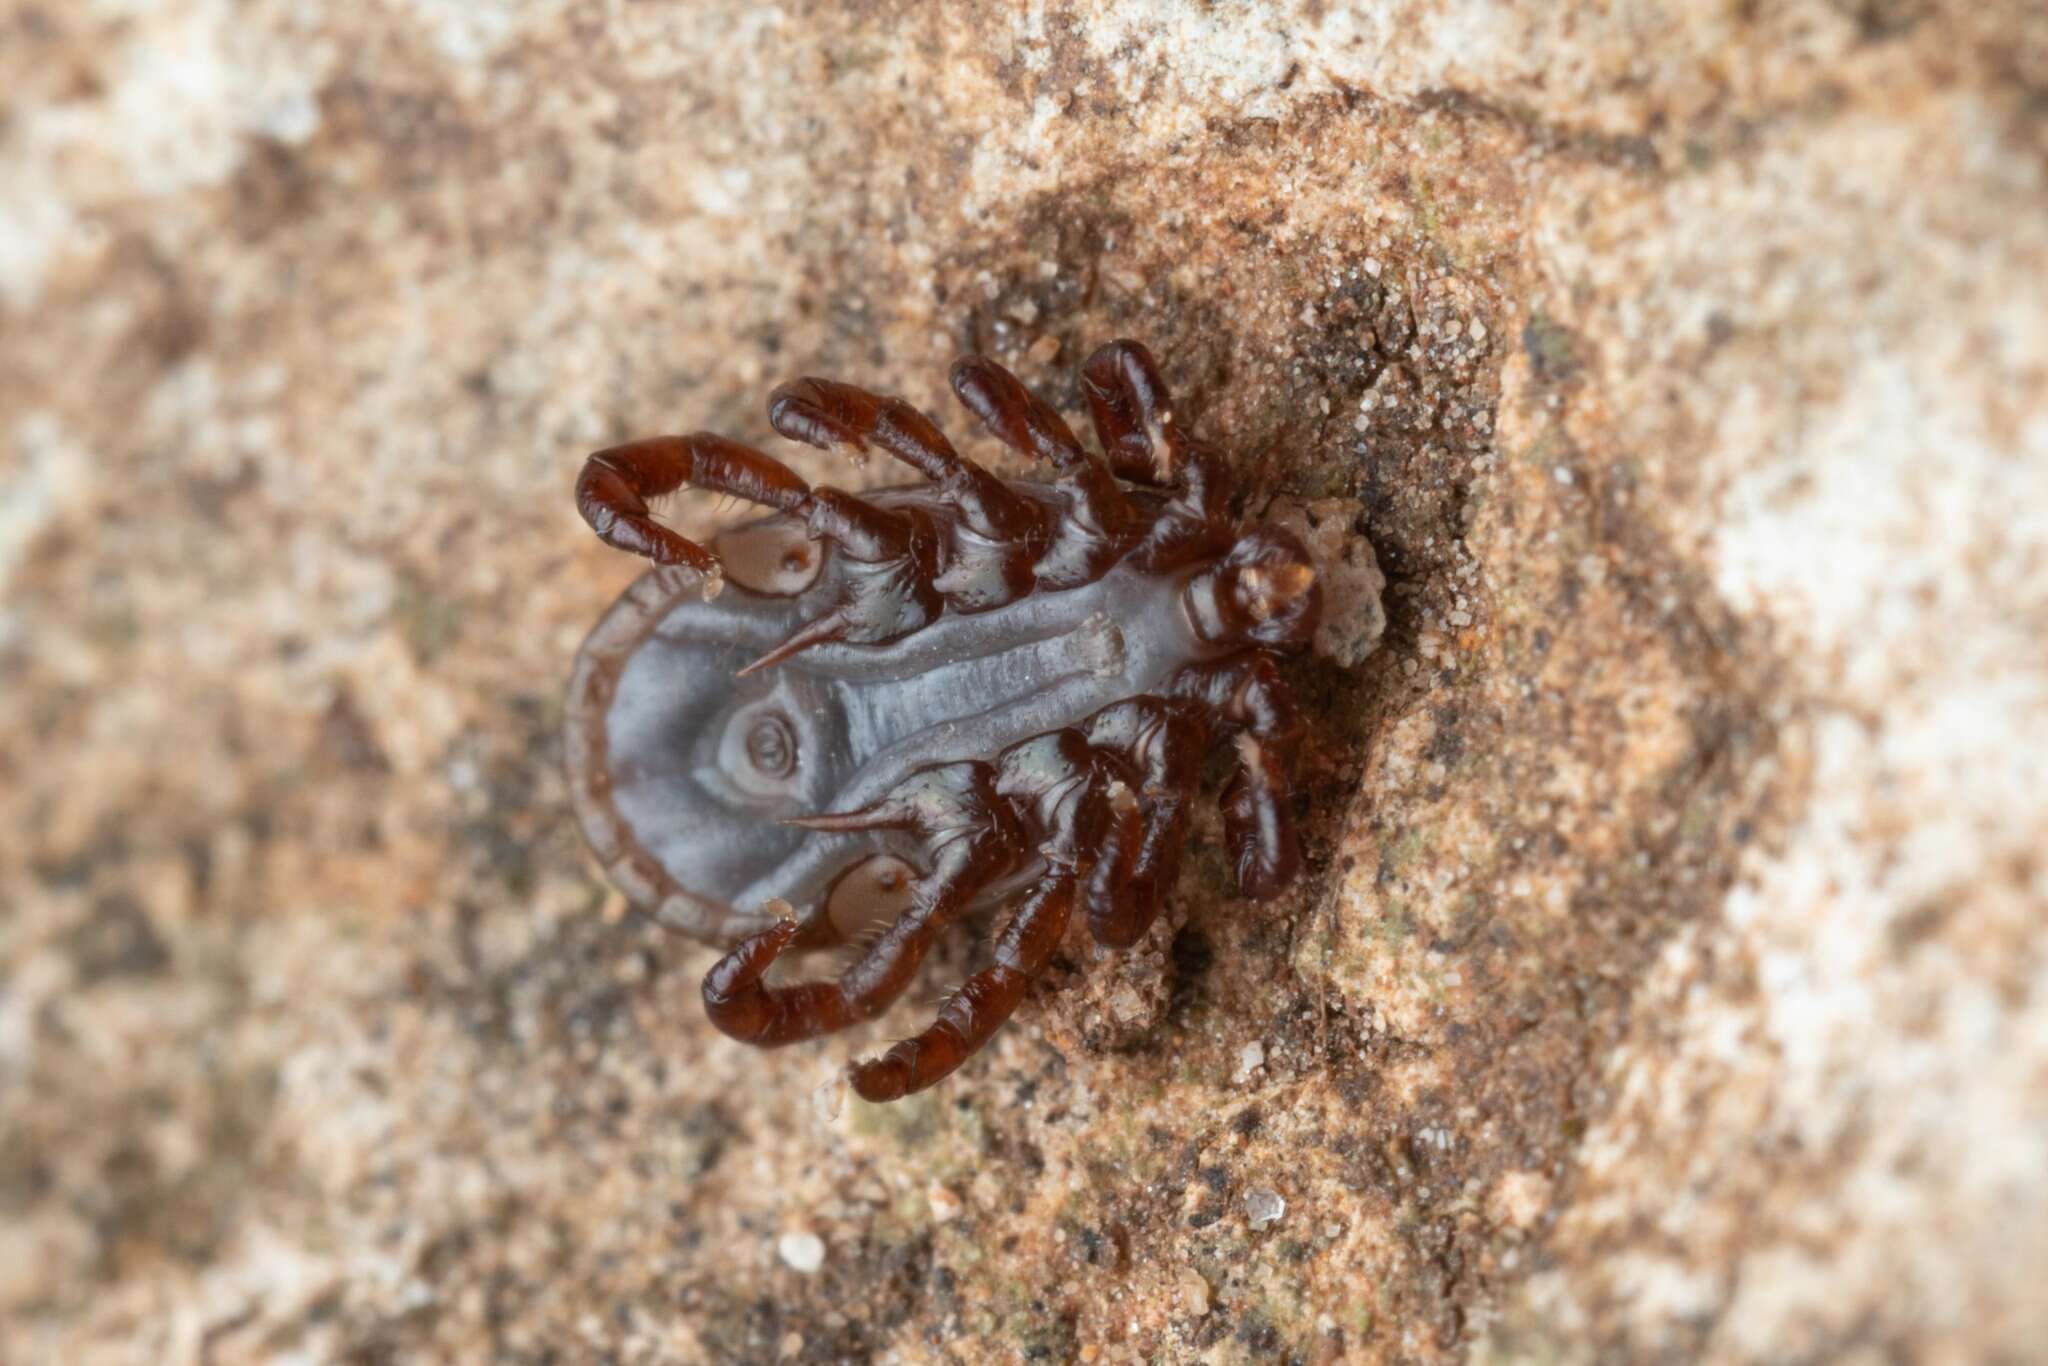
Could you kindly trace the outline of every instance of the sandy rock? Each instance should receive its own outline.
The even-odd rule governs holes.
[[[913,1360],[2022,1359],[2048,1334],[2048,775],[2048,28],[2037,4],[1544,4],[907,6],[0,4],[0,1202],[0,1360]],[[1080,418],[1076,364],[1118,334],[1153,347],[1193,429],[1233,454],[1247,508],[1286,499],[1350,569],[1385,576],[1383,626],[1347,588],[1326,651],[1287,665],[1312,728],[1298,768],[1307,875],[1268,905],[1237,898],[1207,803],[1161,929],[1121,958],[1075,940],[1009,1030],[943,1088],[880,1108],[818,1082],[912,1025],[973,958],[963,938],[874,1034],[764,1055],[715,1035],[695,999],[709,954],[624,911],[579,844],[558,763],[561,690],[579,637],[637,570],[588,536],[568,498],[583,453],[630,434],[705,428],[768,444],[767,390],[810,373],[903,393],[1006,473],[945,391],[952,357],[985,350]],[[893,478],[779,447],[808,479]]]

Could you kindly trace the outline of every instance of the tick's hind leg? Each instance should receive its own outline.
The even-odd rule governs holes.
[[[760,451],[712,434],[654,437],[602,450],[588,457],[576,486],[577,510],[605,543],[664,565],[677,564],[717,578],[718,560],[709,550],[656,521],[652,502],[689,486],[725,493],[786,512],[802,507],[809,495],[808,486],[794,472]]]
[[[1075,887],[1071,873],[1054,873],[1031,890],[995,942],[995,963],[967,979],[941,1006],[934,1022],[919,1034],[895,1044],[879,1058],[855,1063],[849,1072],[856,1093],[870,1102],[887,1102],[926,1088],[950,1074],[986,1043],[1015,1010],[1062,940],[1074,901]]]
[[[744,940],[711,968],[702,986],[707,1015],[719,1030],[741,1041],[770,1047],[812,1038],[876,1017],[908,986],[939,933],[962,913],[983,888],[1015,867],[1024,846],[1024,835],[1008,805],[993,791],[988,764],[958,762],[912,773],[878,803],[861,811],[791,822],[823,830],[893,829],[917,832],[936,852],[931,872],[911,885],[911,906],[835,980],[771,986],[762,979],[799,930],[795,921],[782,921]]]
[[[651,438],[599,451],[588,458],[577,483],[577,508],[603,541],[661,564],[681,564],[707,576],[706,596],[715,595],[722,580],[719,560],[711,551],[656,521],[652,502],[688,487],[727,494],[801,518],[810,537],[835,543],[847,562],[845,595],[837,605],[803,625],[771,653],[739,672],[745,673],[777,663],[805,647],[830,641],[877,643],[897,638],[930,622],[943,606],[933,582],[933,551],[929,529],[907,513],[884,508],[832,488],[811,489],[797,474],[761,451],[710,433]]]

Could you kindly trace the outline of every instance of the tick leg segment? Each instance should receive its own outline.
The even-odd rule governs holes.
[[[879,1058],[855,1063],[850,1072],[853,1087],[862,1098],[874,1103],[893,1100],[923,1089],[944,1078],[985,1045],[1021,1002],[1033,980],[1040,974],[1063,937],[1076,894],[1072,872],[1058,872],[1041,881],[1026,896],[995,943],[994,964],[968,978],[942,1005],[935,1021],[917,1036],[898,1042]]]
[[[1123,478],[1169,489],[1173,496],[1132,558],[1145,568],[1171,568],[1220,551],[1230,540],[1228,509],[1231,488],[1226,462],[1216,448],[1191,436],[1178,421],[1168,392],[1149,350],[1135,341],[1117,339],[1097,349],[1083,365],[1082,382],[1095,430],[1114,471]]]
[[[708,575],[718,572],[718,560],[709,550],[656,521],[650,502],[689,486],[719,492],[787,512],[801,508],[811,493],[806,483],[792,471],[762,452],[713,434],[654,437],[602,450],[588,457],[576,486],[576,504],[585,520],[604,542],[660,564],[679,564]]]
[[[1034,587],[1033,567],[1049,538],[1049,514],[1040,504],[1020,494],[975,463],[959,455],[941,431],[923,413],[901,399],[875,395],[854,386],[808,377],[780,387],[770,400],[770,423],[785,437],[861,459],[873,444],[926,475],[957,518],[941,554],[942,566],[932,585],[959,612],[984,611],[1019,599]]]
[[[770,1047],[816,1037],[875,1017],[889,1006],[909,984],[940,931],[959,917],[987,884],[1017,866],[1025,847],[1025,834],[1013,811],[994,791],[990,764],[957,762],[913,772],[879,802],[860,811],[805,818],[791,823],[813,829],[839,831],[894,829],[921,834],[932,851],[932,871],[912,884],[910,909],[836,979],[769,987],[762,978],[798,932],[795,921],[784,921],[748,937],[711,968],[702,987],[708,1018],[725,1034],[742,1041]]]
[[[901,513],[878,507],[836,489],[822,488],[813,492],[807,506],[810,533],[836,541],[842,548],[842,595],[835,606],[798,627],[784,642],[736,672],[739,678],[775,665],[814,645],[840,641],[864,644],[888,643],[923,627],[940,615],[946,602],[937,581],[937,548],[930,520],[922,514]]]
[[[900,398],[877,395],[854,386],[818,378],[804,378],[779,387],[770,398],[769,417],[774,430],[790,439],[862,460],[872,444],[914,468],[942,490],[965,524],[981,535],[999,541],[1026,540],[1040,531],[1043,519],[1037,506],[956,450],[940,429],[920,411]]]
[[[1159,913],[1163,895],[1176,878],[1193,795],[1197,788],[1208,736],[1196,706],[1186,701],[1147,697],[1114,704],[1090,719],[1085,725],[1091,744],[1125,757],[1138,772],[1136,830],[1112,838],[1129,843],[1105,854],[1091,872],[1084,894],[1090,932],[1099,943],[1118,948],[1127,947],[1143,937]]]
[[[978,1051],[1014,1012],[1063,939],[1086,867],[1092,926],[1098,915],[1111,927],[1094,931],[1102,942],[1132,943],[1156,917],[1158,874],[1170,871],[1184,821],[1185,791],[1175,791],[1172,806],[1147,813],[1134,789],[1157,782],[1194,783],[1201,729],[1187,705],[1145,698],[1098,713],[1095,736],[1070,729],[1035,737],[1004,752],[998,759],[997,791],[1029,812],[1032,825],[1044,833],[1038,848],[1047,870],[996,940],[993,965],[967,979],[942,1005],[934,1022],[919,1034],[896,1044],[880,1057],[855,1064],[849,1073],[856,1092],[873,1103],[897,1099],[938,1082]]]
[[[1003,751],[996,760],[996,791],[1016,806],[1039,834],[1037,853],[1052,866],[1072,871],[1092,858],[1104,840],[1111,818],[1111,786],[1124,775],[1076,729],[1068,728],[1031,737]]]
[[[1040,583],[1059,589],[1098,579],[1144,531],[1145,518],[1130,502],[1105,463],[1082,446],[1060,415],[1003,367],[985,357],[971,356],[956,362],[950,378],[956,395],[998,439],[1025,455],[1053,463],[1067,506],[1053,544],[1040,562]]]
[[[1220,799],[1240,890],[1251,900],[1266,900],[1290,883],[1300,865],[1299,843],[1290,807],[1291,764],[1304,730],[1298,711],[1270,653],[1255,649],[1181,670],[1168,684],[1169,694],[1200,704],[1218,728],[1236,732],[1240,765]]]
[[[812,489],[796,473],[763,452],[713,433],[648,438],[599,451],[588,458],[577,484],[577,506],[587,521],[605,542],[663,564],[678,563],[710,573],[718,564],[712,552],[654,521],[650,502],[688,487],[726,494],[805,519],[811,533],[834,541],[851,559],[871,563],[894,563],[910,555],[916,530],[910,518],[831,488]]]
[[[811,535],[835,541],[842,549],[843,591],[837,605],[802,625],[770,652],[736,672],[740,677],[777,664],[811,645],[837,641],[871,644],[895,639],[923,627],[940,614],[944,602],[935,585],[935,541],[927,518],[878,507],[841,490],[820,488],[812,492],[804,507]]]
[[[1122,339],[1106,343],[1089,356],[1082,369],[1082,385],[1097,436],[1116,475],[1134,482],[1160,486],[1172,485],[1185,438],[1175,419],[1170,397],[1148,348],[1134,341]]]
[[[1134,881],[1143,852],[1146,812],[1134,786],[1118,781],[1110,790],[1109,819],[1105,823],[1105,832],[1082,884],[1081,895],[1092,936],[1101,943],[1122,948],[1135,940],[1142,928],[1124,938],[1125,927],[1142,921],[1145,927],[1156,912],[1157,899],[1147,900],[1144,889]]]

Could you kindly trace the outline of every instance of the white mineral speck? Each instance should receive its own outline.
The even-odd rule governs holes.
[[[927,1188],[926,1197],[934,1222],[944,1224],[959,1216],[963,1207],[962,1201],[949,1187],[937,1181],[932,1181]]]
[[[1248,1081],[1253,1073],[1264,1065],[1266,1055],[1262,1042],[1255,1040],[1245,1045],[1239,1054],[1238,1063],[1232,1078],[1234,1084],[1242,1085]]]
[[[777,1252],[780,1259],[792,1269],[807,1275],[816,1273],[823,1264],[825,1249],[823,1241],[813,1233],[799,1231],[782,1234],[777,1242]]]
[[[1267,1187],[1255,1187],[1246,1192],[1243,1203],[1250,1226],[1255,1230],[1262,1230],[1278,1222],[1285,1214],[1287,1206],[1283,1197],[1277,1192]]]
[[[1111,1014],[1120,1024],[1131,1025],[1143,1021],[1149,1013],[1145,998],[1128,985],[1120,985],[1110,994],[1107,1004]]]

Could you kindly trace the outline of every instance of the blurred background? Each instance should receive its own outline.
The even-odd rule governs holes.
[[[2035,3],[1533,4],[819,4],[0,0],[0,1361],[767,1361],[2022,1360],[2048,1327],[2048,274],[2048,18]],[[580,637],[637,570],[575,518],[569,489],[585,452],[628,436],[705,428],[772,445],[761,405],[780,379],[817,373],[908,396],[965,440],[943,376],[958,353],[990,353],[1074,414],[1079,359],[1115,335],[1150,345],[1198,431],[1232,452],[1251,512],[1285,499],[1339,558],[1370,542],[1389,578],[1385,640],[1289,666],[1308,709],[1306,877],[1274,904],[1239,903],[1205,813],[1166,920],[1130,955],[1071,942],[1044,987],[974,1067],[908,1103],[866,1108],[825,1084],[852,1051],[910,1028],[969,947],[869,1036],[757,1055],[715,1036],[695,1000],[709,953],[631,915],[581,848],[559,770],[560,695]],[[778,445],[807,478],[861,476]]]

